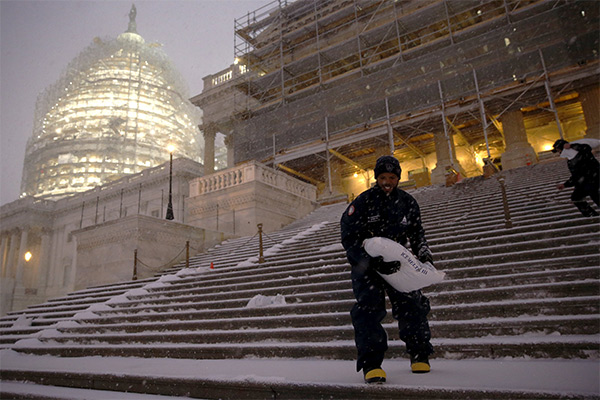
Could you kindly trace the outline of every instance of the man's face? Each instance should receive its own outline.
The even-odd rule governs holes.
[[[399,177],[393,173],[385,172],[377,175],[377,185],[383,189],[386,194],[391,193],[397,186],[399,181]]]

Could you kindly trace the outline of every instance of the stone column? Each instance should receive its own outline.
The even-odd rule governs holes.
[[[13,309],[15,284],[14,275],[14,256],[17,251],[17,233],[13,231],[10,235],[6,245],[6,256],[2,271],[2,279],[0,279],[0,315],[3,315]]]
[[[41,291],[45,291],[46,287],[51,283],[48,280],[49,271],[51,263],[50,264],[51,256],[51,239],[49,231],[43,230],[41,236],[41,242],[40,251],[37,274],[37,288]]]
[[[446,183],[447,168],[448,169],[453,167],[455,171],[464,175],[464,171],[456,158],[456,151],[452,133],[449,137],[449,142],[444,133],[442,132],[434,133],[435,146],[437,162],[431,173],[431,184],[437,184]],[[449,153],[451,149],[452,154]]]
[[[585,137],[586,138],[600,139],[600,88],[597,86],[578,93],[583,111],[586,124],[587,127]]]
[[[331,202],[341,201],[347,199],[347,196],[344,192],[342,182],[342,164],[343,162],[331,155],[329,165],[325,164],[324,171],[325,185],[321,194],[320,195],[321,203],[324,204]],[[329,177],[331,177],[331,186],[329,183]]]
[[[2,277],[6,276],[7,266],[7,261],[8,241],[8,237],[7,235],[3,235],[0,247],[0,272],[1,270],[0,276]]]
[[[60,268],[62,268],[62,258],[67,244],[65,240],[65,230],[63,226],[62,228],[56,230],[51,233],[53,246],[51,257],[49,257],[48,272],[47,280],[48,282],[47,286],[51,287],[55,291],[61,287],[60,281],[61,277]]]
[[[215,165],[214,161],[215,155],[215,144],[216,130],[212,124],[210,124],[204,127],[204,175],[211,175],[214,171]]]
[[[10,246],[8,252],[6,266],[6,277],[10,277],[14,278],[15,264],[15,257],[18,252],[17,245],[17,241],[18,235],[16,231],[11,235],[10,242]]]
[[[233,132],[231,132],[225,137],[224,141],[227,148],[227,168],[231,168],[235,167],[235,160],[234,143],[234,139]]]
[[[75,286],[75,280],[77,269],[77,238],[73,234],[72,248],[72,252],[73,256],[70,269],[69,268],[68,275],[66,281],[66,286],[69,291],[74,290]]]
[[[537,163],[538,160],[535,151],[528,141],[523,120],[522,114],[520,110],[514,110],[506,112],[501,118],[502,125],[506,144],[506,148],[501,157],[503,170],[507,170]]]
[[[28,234],[28,230],[26,227],[21,233],[20,243],[18,252],[17,265],[15,280],[16,285],[21,286],[23,285],[23,271],[25,263],[24,255],[27,248]]]
[[[343,165],[344,167],[344,162],[333,157],[332,157],[330,161],[331,174],[333,193],[343,193],[342,175]]]

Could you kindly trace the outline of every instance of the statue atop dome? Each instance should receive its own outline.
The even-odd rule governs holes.
[[[136,17],[137,11],[135,5],[133,3],[130,11],[129,14],[129,21],[128,28],[126,32],[133,33],[137,33],[137,28],[135,19]]]

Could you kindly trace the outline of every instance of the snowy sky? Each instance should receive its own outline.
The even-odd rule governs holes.
[[[148,42],[158,42],[187,82],[190,95],[194,96],[202,91],[202,78],[227,68],[233,61],[234,47],[234,20],[268,4],[271,0],[100,0],[56,1],[0,0],[0,91],[1,95],[0,116],[0,205],[16,200],[19,194],[26,141],[32,134],[34,109],[38,94],[57,80],[65,67],[72,60],[97,37],[104,38],[114,38],[127,29],[131,5],[135,3],[137,10],[137,31]]]

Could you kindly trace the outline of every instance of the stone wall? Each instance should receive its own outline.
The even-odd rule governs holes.
[[[190,182],[190,197],[186,199],[187,223],[197,227],[225,232],[241,236],[254,235],[257,231],[257,224],[262,223],[264,232],[271,232],[279,229],[316,209],[316,187],[294,178],[284,173],[255,162],[250,162],[208,176],[195,179]]]
[[[77,241],[77,255],[75,283],[76,290],[91,286],[129,280],[133,278],[135,253],[137,249],[136,275],[138,279],[148,278],[180,261],[185,260],[186,254],[186,242],[189,241],[190,253],[197,254],[225,240],[227,236],[221,233],[197,228],[171,221],[140,215],[139,214],[72,232]]]

